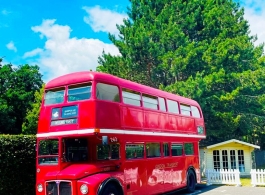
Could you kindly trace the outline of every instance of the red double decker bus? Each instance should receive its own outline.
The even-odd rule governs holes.
[[[199,153],[198,142],[206,136],[203,116],[200,106],[196,101],[136,83],[107,74],[95,72],[84,71],[65,75],[52,80],[45,85],[45,94],[42,102],[39,119],[37,137],[37,158],[36,195],[140,195],[163,194],[184,188],[191,192],[195,190],[196,183],[200,182]]]

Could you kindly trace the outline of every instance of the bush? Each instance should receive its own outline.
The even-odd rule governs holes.
[[[35,195],[36,161],[35,151],[36,143],[36,137],[32,135],[0,135],[0,194],[7,195],[13,195],[17,194],[26,195]]]

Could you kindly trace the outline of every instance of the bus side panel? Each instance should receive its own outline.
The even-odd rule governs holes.
[[[178,130],[185,133],[189,132],[192,133],[198,133],[194,130],[198,130],[195,127],[195,122],[193,118],[185,117],[177,117],[177,122]]]
[[[186,174],[185,165],[186,165],[185,160],[185,156],[173,156],[175,157],[170,157],[167,161],[165,168],[165,178],[171,182],[166,182],[172,184],[170,185],[165,185],[165,191],[170,191],[175,190],[179,188],[181,188],[185,186],[185,182],[184,182]]]
[[[85,128],[91,128],[95,127],[95,102],[93,101],[86,101],[88,102],[83,102],[79,104],[79,127],[80,129]]]
[[[158,129],[159,129],[159,113],[153,111],[145,110],[144,113],[144,128],[149,129],[153,129],[151,130]]]
[[[164,173],[165,163],[164,159],[163,159],[159,157],[154,157],[156,158],[151,158],[147,159],[145,166],[146,167],[147,181],[146,190],[145,188],[146,194],[160,194],[164,192]]]
[[[167,126],[168,130],[172,131],[173,129],[174,133],[177,133],[178,132],[177,119],[178,116],[172,114],[168,114],[168,125]]]
[[[131,128],[137,129],[141,129],[143,126],[143,113],[142,108],[132,107],[128,106],[121,106],[122,122],[122,127],[127,128],[133,129]]]
[[[124,171],[125,185],[127,190],[127,194],[137,195],[142,194],[147,194],[146,187],[146,178],[145,159],[138,159],[132,160],[134,159],[130,160],[127,160],[124,165]]]
[[[42,105],[41,107],[40,116],[39,114],[38,129],[38,133],[45,133],[49,130],[50,126],[51,115],[50,112],[51,114],[51,109],[46,109],[48,108]]]
[[[96,101],[96,126],[94,127],[101,128],[113,128],[120,129],[121,125],[120,116],[120,112],[119,103],[110,102],[106,101]]]

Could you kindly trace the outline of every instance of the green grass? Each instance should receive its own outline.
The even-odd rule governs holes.
[[[243,186],[249,186],[247,187],[252,186],[251,183],[251,178],[247,177],[245,178],[240,178],[241,184]]]

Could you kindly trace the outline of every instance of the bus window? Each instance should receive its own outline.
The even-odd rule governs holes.
[[[179,109],[178,102],[170,100],[167,100],[167,102],[168,112],[172,113],[179,114]]]
[[[58,139],[44,139],[46,140],[41,140],[39,141],[38,150],[38,164],[43,165],[57,165],[58,163],[58,149],[59,143]]]
[[[194,106],[191,106],[192,116],[197,118],[201,118],[201,116],[198,108]]]
[[[100,160],[108,160],[119,159],[120,157],[120,145],[118,144],[111,144],[109,145],[97,145],[97,159]]]
[[[181,144],[171,144],[171,150],[172,156],[182,156],[183,154],[183,145]]]
[[[122,90],[123,102],[126,104],[137,106],[141,106],[141,97],[139,92],[136,92],[128,89],[124,89]]]
[[[91,95],[91,83],[85,83],[87,84],[83,84],[71,86],[68,87],[68,100],[69,102],[82,100],[89,99],[90,99]]]
[[[162,156],[161,155],[160,148],[160,143],[146,143],[146,154],[147,158],[158,157]]]
[[[66,138],[64,139],[63,140],[64,145],[63,150],[63,156],[65,161],[68,162],[84,162],[88,160],[88,142],[86,138]]]
[[[194,154],[194,150],[193,143],[185,143],[184,146],[184,150],[186,155],[193,155]]]
[[[159,110],[164,111],[166,111],[165,99],[163,98],[158,97],[160,98],[158,98],[159,104]]]
[[[145,94],[143,94],[143,107],[153,109],[158,110],[158,102],[157,97],[152,96]]]
[[[141,158],[145,157],[144,156],[144,145],[142,144],[126,144],[126,159]]]
[[[189,105],[180,104],[182,105],[180,105],[181,113],[182,115],[191,116],[191,109]]]
[[[54,104],[63,103],[64,100],[65,88],[62,88],[58,89],[54,89],[45,91],[44,101],[44,105],[50,105]]]
[[[163,150],[164,156],[169,156],[170,155],[169,152],[169,144],[167,143],[163,143]]]
[[[119,91],[118,87],[114,85],[107,84],[101,83],[97,83],[96,90],[96,95],[97,99],[102,100],[104,100],[116,102],[120,102]]]

